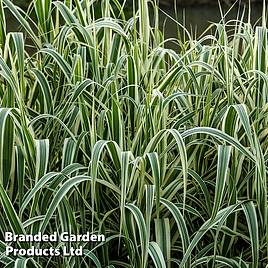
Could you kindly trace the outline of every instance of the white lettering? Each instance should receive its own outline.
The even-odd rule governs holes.
[[[13,241],[13,234],[10,232],[5,232],[5,242],[9,242]]]
[[[6,253],[7,257],[10,253],[12,253],[14,249],[12,249],[14,248],[10,246],[6,246]]]

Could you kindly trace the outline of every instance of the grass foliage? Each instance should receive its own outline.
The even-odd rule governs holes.
[[[31,3],[27,14],[8,0],[0,0],[0,203],[1,267],[133,267],[182,268],[205,267],[264,267],[267,263],[268,222],[267,205],[268,116],[267,35],[265,4],[263,11],[263,21],[256,27],[251,26],[250,19],[225,21],[211,25],[210,30],[197,40],[184,28],[178,24],[183,37],[175,39],[178,50],[167,49],[165,37],[159,28],[157,5],[146,0],[139,0],[130,19],[125,19],[124,8],[117,0],[82,1],[76,0],[53,1],[49,0],[36,0]],[[106,241],[100,244],[72,243],[75,247],[82,245],[86,254],[82,257],[49,257],[19,258],[5,255],[5,245],[3,238],[5,231],[32,234],[39,232],[101,233],[106,235]],[[9,10],[21,24],[21,32],[6,32],[5,10]],[[62,244],[40,243],[41,247],[62,247]],[[16,247],[27,248],[32,243],[18,243]],[[27,49],[25,38],[26,34],[31,43],[31,50]],[[101,15],[93,7],[101,2]],[[242,13],[244,18],[249,14]]]

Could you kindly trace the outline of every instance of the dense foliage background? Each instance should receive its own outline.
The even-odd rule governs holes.
[[[65,1],[37,0],[31,3],[29,16],[9,0],[0,0],[0,236],[1,266],[6,267],[168,267],[265,267],[267,263],[268,218],[267,213],[267,126],[268,98],[266,10],[264,4],[262,20],[257,28],[250,24],[250,14],[242,13],[236,20],[225,21],[223,13],[221,22],[214,24],[197,40],[178,22],[178,38],[167,40],[159,28],[158,6],[153,2],[139,0],[137,9],[128,20],[119,2],[115,0],[102,0],[98,15],[94,1]],[[99,244],[73,242],[74,247],[83,246],[85,255],[81,257],[17,257],[5,255],[4,235],[6,231],[23,234],[63,232],[78,233],[92,232],[106,234],[106,241]],[[20,24],[21,32],[7,32],[4,8],[12,12]],[[63,243],[13,243],[17,248],[40,247],[62,247]],[[167,49],[167,42],[175,43],[175,50]],[[153,6],[153,12],[149,12],[149,6]]]

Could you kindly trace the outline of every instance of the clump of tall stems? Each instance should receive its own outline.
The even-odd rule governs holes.
[[[1,267],[155,267],[159,268],[228,267],[265,267],[267,262],[268,222],[267,208],[268,108],[267,36],[265,2],[262,23],[255,27],[240,18],[211,25],[211,31],[196,40],[182,27],[188,40],[177,39],[178,50],[168,49],[158,23],[158,8],[155,2],[139,0],[130,18],[125,18],[124,7],[117,0],[81,1],[34,0],[26,14],[9,0],[0,0],[0,209]],[[83,245],[84,257],[23,257],[5,256],[6,244],[3,239],[5,231],[23,234],[66,232],[76,234],[88,232],[105,234],[107,240],[101,244],[71,243],[76,247]],[[6,32],[6,11],[12,12],[20,24],[20,32]],[[33,245],[41,247],[63,247],[62,243],[17,243],[16,248],[27,248]]]

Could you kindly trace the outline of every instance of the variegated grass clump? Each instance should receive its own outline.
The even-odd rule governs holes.
[[[130,19],[125,19],[124,6],[116,0],[82,1],[34,0],[27,14],[7,0],[0,0],[0,9],[0,201],[1,267],[155,267],[159,268],[228,267],[265,267],[267,263],[268,222],[267,213],[267,126],[268,116],[267,35],[265,2],[261,26],[253,27],[250,22],[243,22],[244,13],[235,20],[211,25],[211,31],[196,40],[179,24],[188,40],[176,39],[178,51],[165,48],[167,41],[159,28],[157,3],[140,0]],[[22,234],[65,232],[80,234],[87,232],[106,234],[105,244],[83,244],[84,257],[18,257],[6,256],[3,238],[6,231]],[[20,23],[22,32],[6,33],[5,10],[10,11]],[[39,247],[62,247],[62,244],[40,243]],[[31,54],[25,43],[25,32],[31,41]],[[29,248],[33,243],[17,243],[18,248]],[[97,15],[95,4],[101,7],[101,16]],[[80,243],[72,243],[76,248]]]

